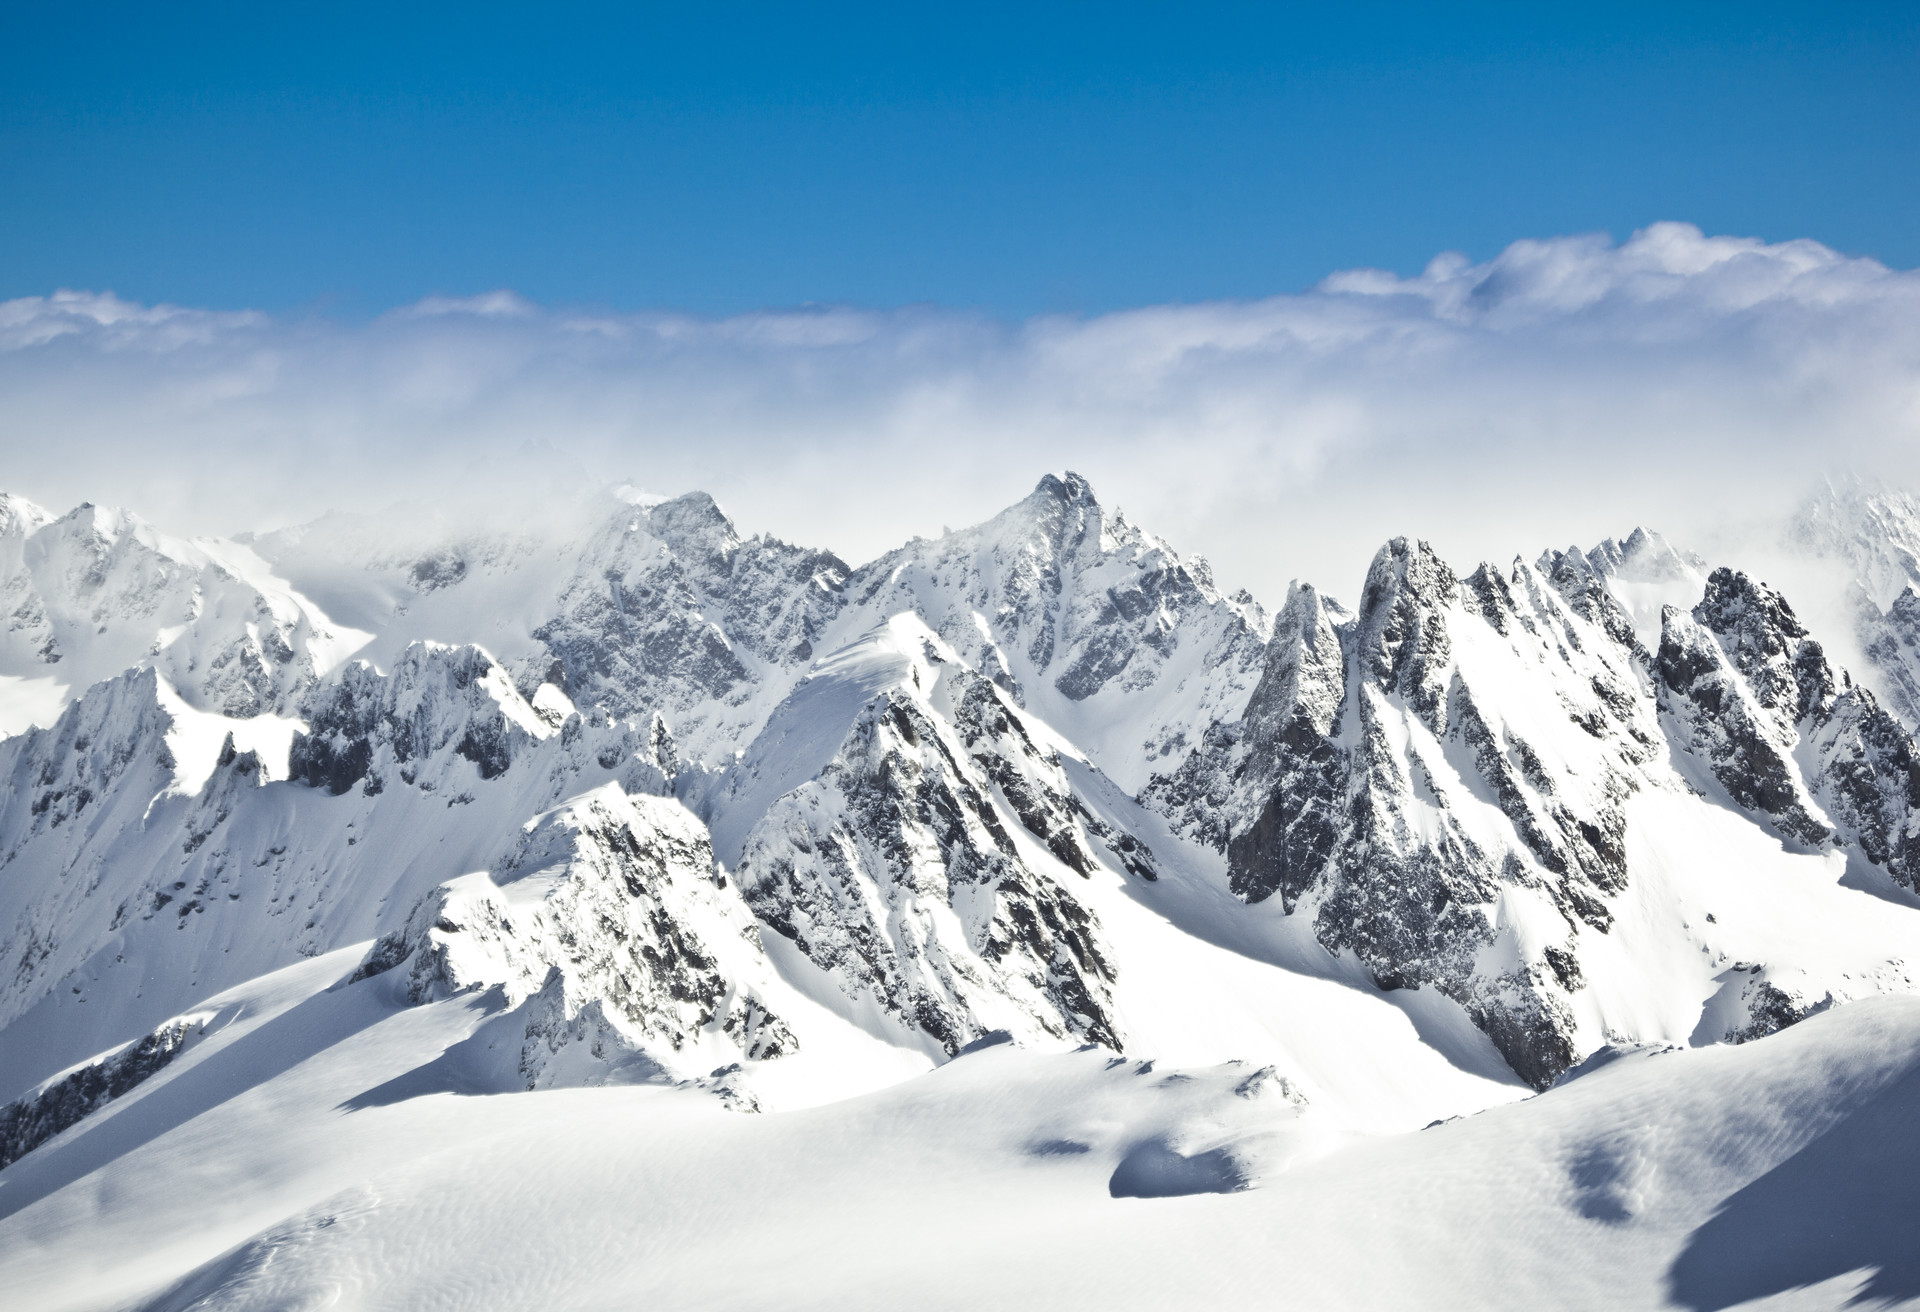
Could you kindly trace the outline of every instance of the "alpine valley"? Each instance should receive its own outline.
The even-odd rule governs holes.
[[[1862,481],[1822,486],[1755,558],[1708,560],[1650,530],[1490,563],[1447,561],[1418,539],[1384,543],[1362,579],[1297,582],[1270,606],[1235,592],[1064,473],[980,526],[911,542],[866,564],[741,531],[707,495],[597,494],[561,533],[479,527],[413,506],[229,540],[176,538],[124,511],[0,502],[0,1302],[22,1309],[827,1308],[1833,1308],[1920,1304],[1920,502]]]

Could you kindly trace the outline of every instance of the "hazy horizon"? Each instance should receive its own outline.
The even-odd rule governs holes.
[[[1044,472],[1073,468],[1090,478],[1103,501],[1271,604],[1294,576],[1350,591],[1375,547],[1392,536],[1422,536],[1459,562],[1593,542],[1643,524],[1706,550],[1780,517],[1827,476],[1843,472],[1900,483],[1914,476],[1920,393],[1920,276],[1804,241],[1770,244],[1661,223],[1617,244],[1600,235],[1522,241],[1479,265],[1443,252],[1417,278],[1364,269],[1335,272],[1303,294],[1010,320],[929,306],[883,311],[818,306],[717,318],[538,306],[510,293],[417,302],[364,322],[133,304],[104,293],[65,293],[0,302],[0,425],[11,454],[0,485],[61,511],[83,500],[127,506],[171,531],[229,535],[401,502],[433,501],[540,519],[582,487],[628,483],[660,495],[708,491],[748,534],[765,532],[864,561],[908,538],[980,521],[1025,495]]]

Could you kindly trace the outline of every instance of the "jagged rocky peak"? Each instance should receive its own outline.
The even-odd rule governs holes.
[[[1539,558],[1535,569],[1558,591],[1575,613],[1604,630],[1616,642],[1629,647],[1639,642],[1633,616],[1615,596],[1608,580],[1618,575],[1596,566],[1591,558],[1575,546],[1563,552],[1547,551]]]
[[[1789,540],[1802,549],[1840,561],[1865,588],[1876,606],[1885,611],[1906,588],[1920,583],[1920,502],[1912,494],[1869,480],[1854,477],[1833,480],[1799,507],[1788,530]]]
[[[1920,593],[1913,585],[1904,588],[1888,609],[1887,616],[1903,633],[1920,632]]]
[[[520,694],[507,672],[483,648],[423,642],[410,645],[390,674],[381,674],[370,662],[352,662],[312,695],[306,708],[309,730],[294,736],[289,768],[293,778],[339,795],[364,780],[370,794],[385,788],[389,771],[410,785],[418,781],[422,765],[450,753],[471,762],[483,780],[505,773],[524,744],[550,736],[564,695],[547,686],[537,695],[550,711],[544,714]]]
[[[1346,639],[1351,637],[1352,617],[1308,586],[1295,586],[1276,622],[1265,673],[1249,702],[1236,758],[1238,785],[1221,815],[1250,814],[1257,817],[1251,825],[1211,834],[1214,845],[1229,850],[1230,886],[1237,895],[1254,902],[1279,893],[1290,910],[1331,856],[1345,808],[1348,760],[1336,745],[1347,700]]]
[[[1406,538],[1395,538],[1375,556],[1362,591],[1357,638],[1366,677],[1384,692],[1400,695],[1436,731],[1444,730],[1442,703],[1445,685],[1442,679],[1451,651],[1446,608],[1458,599],[1459,579],[1425,542],[1410,543]]]
[[[223,722],[185,706],[153,670],[134,671],[89,691],[53,728],[0,741],[0,863],[0,953],[16,966],[0,984],[0,1023],[32,1009],[60,1016],[57,1036],[37,1049],[61,1066],[124,1035],[103,1023],[152,1023],[222,987],[377,934],[438,881],[491,864],[516,839],[520,820],[611,779],[627,793],[669,793],[679,766],[662,722],[617,723],[571,712],[548,687],[527,704],[477,649],[420,649],[387,676],[357,665],[325,689],[309,735],[290,752],[278,726]],[[347,783],[346,796],[308,795],[314,779]],[[92,1004],[118,988],[126,994],[112,1009]],[[293,784],[268,782],[284,772],[292,764]]]
[[[396,653],[406,637],[478,639],[485,635],[473,617],[505,610],[524,631],[527,651],[510,643],[505,658],[522,674],[559,660],[563,686],[578,703],[623,715],[664,713],[692,757],[718,764],[740,746],[813,656],[825,629],[840,612],[847,565],[829,552],[796,547],[765,536],[744,538],[709,495],[697,492],[663,501],[625,491],[583,507],[586,526],[563,541],[507,543],[495,550],[443,523],[434,533],[431,515],[407,515],[403,524],[322,521],[260,540],[260,549],[387,633],[381,649]],[[326,558],[352,548],[365,558],[357,581]],[[391,550],[354,548],[358,536],[395,540]],[[460,594],[412,607],[428,590]],[[401,531],[416,520],[427,526],[419,532]]]
[[[1854,630],[1862,651],[1877,678],[1889,708],[1910,731],[1920,727],[1920,592],[1910,585],[1903,589],[1883,614],[1863,587],[1856,585],[1853,595]]]
[[[1813,848],[1835,843],[1853,848],[1900,883],[1913,888],[1917,872],[1909,848],[1920,813],[1920,778],[1916,778],[1916,747],[1906,729],[1866,690],[1834,667],[1779,593],[1737,571],[1715,569],[1702,600],[1690,614],[1669,609],[1658,661],[1662,705],[1679,746],[1703,763],[1734,804],[1769,821],[1785,838]]]
[[[335,658],[341,643],[322,614],[272,575],[264,563],[238,544],[207,539],[192,542],[170,537],[128,512],[85,504],[58,518],[19,498],[5,497],[0,507],[0,605],[8,619],[0,637],[0,674],[62,686],[66,698],[133,665],[158,667],[187,702],[198,708],[241,717],[285,710]]]
[[[769,758],[810,758],[793,776],[755,775],[759,747],[748,752],[746,784],[731,804],[757,816],[740,843],[739,877],[756,916],[828,977],[852,1016],[883,1015],[895,1041],[912,1041],[944,1057],[994,1029],[1034,1042],[1087,1040],[1118,1048],[1122,1040],[1109,991],[1115,971],[1095,918],[1069,886],[1098,868],[1102,849],[1115,869],[1151,876],[1151,853],[1093,816],[1072,791],[1049,734],[916,618],[904,614],[828,660],[768,722]],[[723,815],[716,832],[732,833],[740,823]]]
[[[1781,594],[1737,571],[1722,567],[1710,575],[1702,601],[1693,609],[1693,617],[1712,631],[1763,707],[1789,713],[1795,721],[1828,704],[1838,690],[1821,645],[1812,639]]]
[[[1662,611],[1671,604],[1685,610],[1697,602],[1704,588],[1707,565],[1702,558],[1644,527],[1637,527],[1623,539],[1607,539],[1584,551],[1575,546],[1543,553],[1534,565],[1584,617],[1599,624],[1620,642],[1638,641],[1650,654],[1659,644]]]
[[[1635,582],[1690,581],[1707,569],[1706,561],[1695,553],[1676,546],[1661,534],[1637,525],[1624,540],[1606,539],[1586,553],[1591,566],[1601,574]]]
[[[836,556],[762,536],[742,539],[711,496],[695,493],[662,502],[622,507],[580,545],[548,617],[532,633],[564,670],[566,686],[577,701],[623,716],[658,711],[669,718],[694,759],[722,761],[749,736],[783,688],[814,656],[814,644],[840,609],[847,568]]]
[[[408,1000],[416,1005],[497,987],[516,1011],[511,1023],[520,1031],[518,1074],[528,1088],[698,1076],[730,1062],[769,1060],[796,1049],[796,1039],[763,996],[773,977],[754,922],[734,886],[718,871],[704,827],[678,803],[605,785],[529,822],[517,847],[493,869],[445,882],[421,899],[402,928],[377,940],[353,978],[360,980],[393,973]]]
[[[1257,679],[1268,619],[1250,596],[1223,596],[1204,560],[1183,557],[1098,500],[1086,478],[1071,473],[1043,478],[1030,495],[982,525],[911,543],[855,571],[846,586],[850,616],[866,627],[902,610],[917,613],[966,660],[1078,743],[1123,787],[1137,790],[1155,771],[1174,768],[1197,732],[1241,705]]]
[[[1834,480],[1800,506],[1787,533],[1790,545],[1837,568],[1834,586],[1847,588],[1846,623],[1864,661],[1859,673],[1881,693],[1888,707],[1910,731],[1920,727],[1920,592],[1920,502],[1909,493],[1857,478]]]
[[[1626,876],[1624,802],[1643,783],[1639,767],[1656,754],[1658,724],[1640,689],[1632,647],[1583,613],[1534,568],[1518,562],[1507,572],[1483,565],[1463,580],[1424,543],[1395,538],[1372,561],[1357,612],[1350,615],[1309,587],[1295,587],[1276,621],[1262,677],[1240,722],[1219,727],[1175,775],[1149,789],[1145,799],[1186,832],[1226,852],[1230,887],[1249,902],[1279,895],[1288,913],[1308,916],[1323,947],[1356,955],[1385,987],[1433,987],[1460,1003],[1521,1076],[1540,1086],[1577,1053],[1570,994],[1582,986],[1580,938],[1607,932]]]
[[[176,720],[165,704],[159,677],[153,669],[139,669],[96,685],[68,707],[51,726],[0,741],[0,775],[7,779],[6,799],[0,806],[7,859],[33,836],[69,825],[91,827],[106,811],[129,805],[143,808],[157,793],[174,785],[177,761],[168,741]]]
[[[1175,819],[1191,837],[1224,852],[1232,842],[1241,849],[1230,861],[1235,894],[1257,901],[1280,891],[1291,899],[1323,864],[1344,804],[1345,758],[1336,746],[1347,701],[1347,663],[1353,616],[1310,585],[1295,582],[1274,621],[1263,672],[1240,719],[1213,724],[1179,770],[1153,779],[1141,796],[1149,805]],[[1283,793],[1297,802],[1269,811],[1269,800]],[[1249,816],[1261,817],[1250,825],[1236,821]],[[1295,776],[1282,788],[1281,775]],[[1308,792],[1320,800],[1308,805]]]
[[[763,534],[743,539],[731,520],[708,493],[695,492],[654,504],[646,511],[649,530],[678,558],[706,599],[721,602],[728,630],[767,660],[809,659],[811,652],[793,653],[790,648],[806,643],[837,608],[839,594],[849,571],[846,564],[831,552],[795,546]],[[802,623],[810,617],[815,627],[797,635],[798,641],[782,647],[783,620]],[[791,618],[784,613],[794,601],[802,604]]]
[[[1793,759],[1802,690],[1795,677],[1805,642],[1817,660],[1819,650],[1783,607],[1766,604],[1778,598],[1756,588],[1742,576],[1730,587],[1719,570],[1706,600],[1691,613],[1667,608],[1657,664],[1662,709],[1676,728],[1679,743],[1690,757],[1705,762],[1736,805],[1768,816],[1784,835],[1802,844],[1820,845],[1832,835]],[[1729,625],[1724,635],[1715,628],[1715,621]]]
[[[1323,596],[1310,584],[1294,583],[1275,621],[1263,677],[1247,710],[1248,725],[1266,729],[1269,737],[1298,721],[1321,737],[1331,735],[1345,692],[1344,666],[1338,629],[1353,619],[1337,602]]]
[[[409,646],[389,674],[366,662],[352,662],[314,692],[307,705],[308,729],[294,734],[288,765],[291,779],[339,795],[358,785],[368,798],[397,783],[427,791],[452,787],[458,797],[470,797],[467,786],[499,779],[525,759],[546,788],[565,788],[598,769],[600,778],[615,777],[629,793],[666,793],[683,764],[672,732],[661,715],[621,721],[596,711],[583,714],[554,682],[543,682],[525,696],[505,669],[482,648],[422,642]]]
[[[178,873],[191,864],[207,864],[207,837],[227,819],[239,795],[259,793],[266,774],[258,754],[208,739],[209,718],[184,705],[153,669],[131,670],[88,689],[47,727],[0,740],[0,958],[10,965],[0,984],[0,1027],[12,1022],[56,991],[78,1003],[70,976],[85,963],[143,962],[139,921],[174,903],[183,915],[204,905],[197,879]],[[57,1040],[36,1045],[35,1062],[52,1051],[54,1069],[125,1036],[125,1031],[101,1026],[155,1020],[194,999],[165,993],[152,972],[135,963],[118,976],[141,981],[108,1007],[79,1007],[80,1015],[64,1017]],[[12,1067],[0,1062],[0,1085],[29,1074],[35,1067],[24,1055]],[[169,937],[163,946],[185,957],[179,939]],[[129,999],[144,990],[148,1006]]]
[[[654,504],[646,509],[646,520],[652,535],[661,540],[702,583],[710,587],[726,584],[742,541],[734,524],[709,494],[697,491]]]
[[[0,490],[0,539],[23,539],[56,519],[53,513],[22,496]]]
[[[1221,596],[1204,561],[1182,558],[1098,501],[1084,478],[1070,474],[1045,478],[1032,494],[985,524],[931,541],[918,540],[855,572],[832,553],[741,534],[711,497],[697,492],[662,502],[633,495],[590,511],[586,528],[564,542],[511,544],[487,555],[453,532],[407,538],[405,551],[375,552],[357,572],[327,561],[327,550],[354,526],[322,522],[257,544],[283,567],[381,633],[374,647],[382,660],[397,654],[408,637],[494,642],[525,688],[552,681],[580,705],[622,716],[665,715],[690,758],[718,768],[757,733],[772,708],[818,655],[904,610],[918,612],[967,660],[1077,740],[1127,789],[1177,762],[1193,732],[1243,702],[1257,676],[1267,619],[1247,595]]]
[[[1082,876],[1090,876],[1102,862],[1095,849],[1104,849],[1116,869],[1150,882],[1159,878],[1152,851],[1145,843],[1102,819],[1079,797],[1063,765],[1058,747],[1046,741],[1016,708],[1005,691],[976,672],[962,668],[946,673],[941,690],[948,716],[974,764],[985,774],[1020,824],[1061,863]]]

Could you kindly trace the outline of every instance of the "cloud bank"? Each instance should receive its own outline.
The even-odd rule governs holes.
[[[424,301],[362,324],[131,304],[104,293],[61,293],[0,304],[0,485],[62,508],[83,499],[124,504],[173,527],[223,533],[436,496],[483,502],[496,513],[542,516],[585,480],[714,493],[748,532],[763,530],[863,559],[907,537],[977,520],[1023,494],[1044,470],[1075,467],[1141,524],[1213,560],[1222,580],[1275,601],[1289,576],[1309,577],[1349,596],[1371,550],[1392,533],[1426,536],[1459,564],[1619,533],[1642,521],[1700,540],[1785,509],[1824,473],[1845,468],[1912,483],[1920,468],[1920,276],[1806,241],[1766,244],[1667,223],[1617,244],[1600,235],[1519,242],[1483,264],[1443,254],[1416,278],[1367,269],[1337,273],[1303,294],[1010,323],[937,308],[807,308],[716,319],[533,306],[510,293]]]

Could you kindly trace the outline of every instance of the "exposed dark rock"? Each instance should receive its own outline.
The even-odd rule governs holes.
[[[1786,837],[1805,845],[1850,844],[1900,883],[1915,886],[1911,823],[1920,808],[1920,774],[1913,740],[1897,719],[1879,707],[1873,695],[1830,667],[1822,649],[1776,592],[1736,571],[1721,568],[1710,576],[1705,597],[1690,615],[1668,611],[1658,661],[1662,705],[1685,749],[1706,762],[1735,804],[1765,817]]]
[[[0,1169],[8,1165],[164,1069],[204,1032],[204,1018],[184,1018],[171,1021],[134,1043],[62,1077],[33,1094],[0,1108]]]
[[[708,703],[732,704],[749,695],[762,677],[753,667],[763,661],[774,674],[802,669],[814,654],[814,643],[842,605],[848,567],[834,555],[761,536],[743,540],[710,496],[696,492],[631,514],[595,541],[581,558],[590,563],[563,588],[556,616],[535,631],[564,671],[564,687],[577,702],[627,717],[659,711],[679,724],[714,714]]]
[[[738,874],[759,921],[790,941],[852,997],[869,999],[951,1055],[992,1028],[979,1019],[974,1005],[988,994],[1005,994],[1026,1012],[1037,1034],[1080,1038],[1118,1049],[1122,1042],[1107,991],[1115,973],[1092,914],[1061,885],[1025,864],[992,799],[996,781],[1022,799],[1026,825],[1070,866],[1092,865],[1070,808],[1047,777],[1049,771],[991,683],[975,677],[962,693],[960,718],[973,742],[950,745],[938,722],[912,698],[897,690],[880,695],[859,714],[833,762],[814,780],[782,798],[749,835]],[[923,907],[957,918],[962,937],[954,942]]]
[[[1226,851],[1230,888],[1252,903],[1278,894],[1287,912],[1312,915],[1316,938],[1331,952],[1353,952],[1384,988],[1433,987],[1457,1001],[1524,1079],[1543,1087],[1575,1056],[1569,992],[1585,985],[1575,946],[1557,945],[1508,970],[1490,973],[1480,964],[1500,936],[1502,898],[1543,897],[1574,927],[1606,932],[1613,920],[1606,901],[1627,885],[1625,804],[1655,738],[1648,709],[1634,694],[1632,628],[1590,577],[1565,560],[1559,567],[1575,601],[1524,564],[1505,575],[1484,565],[1462,581],[1424,545],[1395,540],[1372,563],[1359,612],[1351,616],[1306,587],[1296,588],[1275,621],[1265,670],[1239,723],[1214,727],[1180,770],[1153,782],[1142,796],[1187,832]],[[1577,786],[1489,702],[1510,692],[1503,680],[1547,681],[1571,722],[1590,739]],[[1465,824],[1460,807],[1495,807],[1512,836],[1489,848],[1484,824]],[[1456,628],[1479,650],[1505,650],[1508,672],[1462,665]]]
[[[508,771],[516,754],[534,739],[527,723],[537,721],[506,673],[480,648],[413,644],[385,677],[365,662],[352,663],[313,694],[307,707],[308,730],[294,736],[289,762],[290,777],[339,796],[368,776],[377,756],[392,762],[409,783],[417,776],[416,763],[449,752],[474,763],[482,780],[498,777]]]

